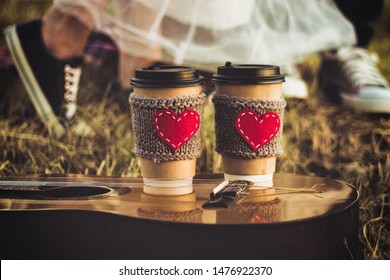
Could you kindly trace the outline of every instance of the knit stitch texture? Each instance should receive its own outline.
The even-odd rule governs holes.
[[[237,97],[218,94],[215,94],[212,99],[214,104],[215,112],[216,149],[218,153],[240,158],[245,159],[266,158],[276,156],[282,152],[281,136],[283,129],[283,121],[277,134],[272,140],[258,150],[254,151],[236,130],[235,124],[237,115],[244,109],[251,109],[261,116],[267,112],[276,112],[282,121],[286,104],[286,100],[282,97],[278,100],[271,100],[271,101],[259,99]]]
[[[201,127],[189,141],[174,152],[157,134],[154,129],[152,120],[156,112],[162,109],[171,109],[178,115],[188,109],[194,110],[198,113],[200,118],[202,117],[202,110],[207,96],[203,93],[187,96],[183,96],[172,98],[148,98],[136,95],[132,93],[129,99],[131,107],[133,119],[133,128],[136,146],[136,155],[141,158],[150,159],[157,163],[161,162],[183,160],[197,158],[201,155]]]

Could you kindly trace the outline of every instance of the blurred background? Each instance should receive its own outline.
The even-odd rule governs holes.
[[[114,43],[104,50],[92,45],[87,46],[80,87],[80,115],[95,129],[94,135],[81,137],[69,133],[61,139],[52,138],[37,117],[18,76],[6,47],[4,37],[0,36],[0,176],[15,176],[33,174],[64,174],[69,173],[111,176],[140,176],[140,171],[134,152],[130,109],[128,103],[129,90],[125,90],[119,87],[117,66],[118,53]],[[389,216],[390,166],[390,115],[376,115],[357,113],[342,107],[337,100],[329,100],[318,86],[317,73],[319,62],[319,55],[312,55],[302,62],[303,76],[310,86],[310,97],[305,100],[287,100],[288,104],[285,112],[283,141],[284,153],[278,158],[277,171],[315,176],[327,177],[345,181],[355,186],[361,192],[359,238],[360,244],[359,259],[390,259],[390,220]],[[0,0],[0,29],[14,23],[19,23],[42,16],[51,5],[53,1],[39,0],[34,1],[22,0]],[[221,158],[214,150],[214,125],[212,104],[208,101],[205,108],[203,123],[203,153],[197,164],[198,173],[212,173],[221,172]],[[386,0],[384,12],[378,21],[373,23],[376,27],[376,33],[369,49],[375,51],[380,57],[379,68],[386,78],[390,81],[390,0]]]

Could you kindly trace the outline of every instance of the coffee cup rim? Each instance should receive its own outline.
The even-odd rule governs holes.
[[[218,66],[217,73],[213,75],[212,79],[214,83],[219,84],[238,84],[242,85],[247,84],[265,84],[280,83],[285,81],[284,76],[280,72],[280,67],[276,65],[264,64],[233,64],[230,62],[226,62],[225,66]]]
[[[135,76],[131,79],[130,84],[136,87],[152,88],[167,87],[174,87],[172,88],[181,87],[198,86],[204,84],[204,77],[200,75],[198,70],[194,67],[189,66],[169,65],[159,65],[157,66],[152,66],[141,68],[136,69]]]

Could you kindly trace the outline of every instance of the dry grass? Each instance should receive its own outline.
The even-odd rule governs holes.
[[[278,160],[277,167],[278,171],[309,175],[329,177],[345,181],[357,187],[361,193],[360,208],[360,225],[359,234],[360,244],[359,259],[390,259],[389,205],[390,171],[390,116],[365,115],[349,111],[337,104],[327,101],[317,85],[316,72],[319,60],[317,56],[312,56],[303,65],[305,77],[312,85],[310,98],[305,101],[289,100],[285,116],[285,124],[283,140],[285,152]],[[14,69],[1,70],[0,81],[0,176],[7,176],[44,173],[69,173],[126,176],[140,176],[139,168],[133,152],[134,147],[129,108],[127,102],[128,92],[115,90],[110,87],[111,76],[87,65],[84,72],[80,94],[86,97],[82,100],[81,115],[96,131],[95,137],[76,137],[69,132],[63,139],[53,139],[37,118],[18,79]],[[204,152],[198,162],[198,172],[221,172],[221,158],[214,152],[213,109],[209,101],[204,111],[203,130],[203,138]],[[1,28],[12,22],[20,22],[32,17],[39,16],[49,6],[47,1],[21,1],[24,5],[35,8],[22,10],[17,7],[18,1],[6,1],[9,8],[0,10]],[[383,58],[380,67],[386,77],[390,80],[390,50],[389,11],[389,7],[378,24],[379,31],[371,47]],[[94,82],[99,76],[99,83]]]

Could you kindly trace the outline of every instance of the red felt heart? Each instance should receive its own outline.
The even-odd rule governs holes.
[[[153,121],[154,128],[158,136],[166,143],[175,151],[179,149],[183,145],[191,139],[195,134],[199,128],[200,124],[200,118],[197,112],[193,110],[186,110],[182,112],[179,116],[172,110],[168,109],[162,109],[157,112],[154,116]]]
[[[274,112],[268,112],[259,117],[255,111],[247,109],[240,112],[236,118],[236,129],[247,143],[251,146],[253,150],[257,150],[269,142],[275,137],[279,130],[281,122],[279,116]]]
[[[248,222],[251,224],[260,224],[269,222],[268,220],[259,213],[255,212],[250,218]]]

